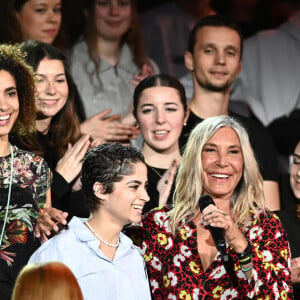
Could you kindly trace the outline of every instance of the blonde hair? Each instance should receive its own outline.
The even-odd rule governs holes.
[[[209,118],[203,121],[194,128],[189,137],[181,162],[178,172],[173,200],[174,202],[174,207],[170,212],[170,222],[171,230],[173,234],[180,228],[182,222],[188,222],[192,220],[199,211],[198,200],[203,193],[202,178],[203,168],[202,166],[201,155],[203,148],[209,139],[221,128],[228,127],[233,129],[239,137],[244,164],[242,177],[235,190],[235,192],[231,199],[231,203],[234,221],[240,226],[244,228],[250,220],[250,213],[251,209],[256,215],[260,211],[265,209],[263,190],[263,180],[260,174],[257,162],[250,144],[247,132],[239,122],[228,116],[218,116]]]
[[[69,268],[61,262],[49,262],[44,264],[30,264],[25,266],[17,277],[12,296],[12,300],[55,300],[59,299],[70,300],[83,300],[83,296],[79,286],[75,277]]]

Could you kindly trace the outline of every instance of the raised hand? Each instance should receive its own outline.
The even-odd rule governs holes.
[[[153,69],[150,65],[146,64],[144,64],[141,69],[141,70],[140,74],[136,75],[134,75],[131,81],[131,84],[135,87],[145,78],[154,74],[154,70]]]
[[[291,261],[291,274],[292,282],[295,283],[300,283],[300,257],[296,257],[298,258],[293,258]]]
[[[58,162],[56,168],[56,172],[60,174],[68,183],[72,182],[79,174],[81,169],[82,164],[82,160],[85,154],[90,146],[89,136],[85,135],[80,138],[73,146],[69,143],[68,148],[64,155]]]
[[[164,174],[158,182],[157,185],[157,189],[159,193],[159,206],[165,205],[168,199],[171,189],[172,185],[174,181],[177,170],[178,165],[176,160],[174,160],[169,168]]]
[[[138,132],[139,132],[135,126],[130,125],[117,122],[115,121],[120,121],[121,115],[117,114],[109,116],[111,109],[107,109],[93,116],[82,123],[81,124],[81,130],[83,134],[88,134],[95,140],[101,143],[108,141],[125,141],[131,139],[136,139]]]

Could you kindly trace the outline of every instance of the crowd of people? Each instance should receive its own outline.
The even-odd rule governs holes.
[[[233,6],[247,8],[236,1],[228,1],[228,15],[218,14],[219,7],[212,1],[170,1],[151,11],[141,13],[139,0],[78,0],[73,3],[80,14],[74,27],[77,31],[70,34],[70,14],[66,0],[8,0],[1,3],[0,44],[0,298],[4,300],[39,299],[124,299],[297,299],[300,295],[300,243],[298,235],[300,223],[300,133],[298,57],[299,9],[290,13],[291,17],[277,29],[255,33],[244,22],[245,10],[238,19]]]

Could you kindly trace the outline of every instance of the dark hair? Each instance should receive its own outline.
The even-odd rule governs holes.
[[[29,0],[2,0],[0,8],[0,42],[7,42],[20,43],[24,40],[22,32],[16,13],[21,11],[24,5]],[[62,22],[59,31],[53,43],[53,44],[61,49],[65,48],[66,41],[66,37],[62,28]],[[63,0],[61,2],[63,6]]]
[[[67,149],[69,143],[74,143],[80,138],[80,125],[75,107],[75,100],[76,88],[67,66],[66,57],[56,48],[52,45],[36,41],[30,40],[21,44],[21,48],[27,53],[26,61],[36,71],[41,61],[46,58],[52,60],[58,60],[62,62],[64,67],[67,82],[69,90],[67,101],[63,108],[52,118],[48,134],[50,146],[55,147],[59,156],[62,157]]]
[[[33,71],[31,67],[25,63],[25,53],[16,45],[2,44],[0,47],[0,70],[4,70],[11,74],[15,81],[19,102],[19,113],[16,121],[13,126],[11,131],[13,135],[18,136],[32,135],[35,131],[35,116],[36,118],[35,109],[35,86],[33,78]]]
[[[174,77],[170,75],[164,74],[156,74],[158,75],[154,75],[147,77],[138,84],[135,89],[133,97],[133,113],[136,119],[137,115],[137,111],[139,100],[143,91],[148,88],[155,87],[170,87],[176,89],[180,97],[180,99],[185,111],[187,110],[187,102],[186,97],[185,90],[182,84]]]
[[[85,156],[83,162],[81,176],[82,188],[86,201],[87,206],[90,211],[94,211],[100,204],[101,199],[100,199],[95,195],[93,187],[95,182],[98,182],[102,184],[104,189],[103,193],[108,194],[112,193],[114,187],[114,183],[122,180],[123,176],[131,175],[134,171],[134,164],[141,162],[145,163],[144,158],[141,152],[134,148],[129,146],[124,146],[119,143],[104,143],[89,150]]]
[[[194,26],[190,32],[189,34],[188,41],[187,50],[192,53],[193,53],[195,44],[196,44],[196,37],[198,30],[206,26],[219,27],[226,27],[231,29],[237,32],[240,38],[240,43],[241,51],[240,55],[242,58],[243,47],[243,43],[244,41],[241,29],[239,27],[230,17],[224,15],[216,14],[215,15],[211,15],[203,18],[198,21]]]

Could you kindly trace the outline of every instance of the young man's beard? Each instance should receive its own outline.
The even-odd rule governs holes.
[[[197,83],[204,89],[213,92],[223,92],[227,91],[230,87],[232,83],[228,81],[221,85],[215,85],[209,82],[201,82],[197,77],[196,79]]]

